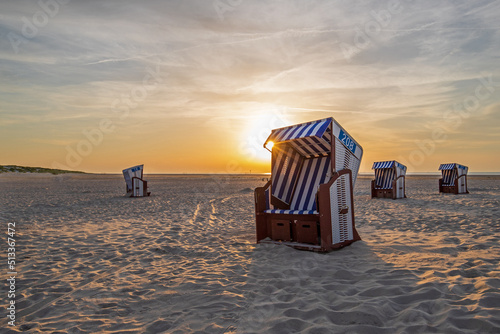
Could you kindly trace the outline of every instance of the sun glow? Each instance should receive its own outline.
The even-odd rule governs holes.
[[[274,145],[274,142],[270,141],[264,146],[270,151],[271,151]]]
[[[246,129],[243,133],[242,152],[248,160],[256,161],[271,161],[271,156],[268,150],[271,150],[274,143],[268,142],[264,149],[263,145],[271,133],[273,129],[280,128],[290,124],[287,120],[286,113],[283,109],[272,105],[269,109],[258,112],[252,112],[248,117],[246,123]]]

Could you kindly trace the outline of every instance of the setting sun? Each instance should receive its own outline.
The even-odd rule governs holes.
[[[264,149],[263,145],[273,129],[289,125],[290,123],[286,114],[286,109],[275,106],[271,106],[267,108],[257,112],[252,113],[247,122],[248,123],[242,137],[242,142],[240,146],[240,153],[248,162],[260,164],[270,162],[271,156],[269,152],[272,148],[273,144],[272,142],[267,143],[265,149]]]
[[[274,142],[270,141],[266,144],[265,148],[266,147],[269,151],[271,151],[274,145]]]

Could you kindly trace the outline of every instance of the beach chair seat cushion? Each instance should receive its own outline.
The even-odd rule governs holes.
[[[315,210],[289,210],[273,209],[269,209],[264,211],[265,213],[278,214],[296,214],[300,215],[315,214],[319,214],[319,212]]]
[[[377,186],[376,184],[375,189],[379,189],[383,190],[392,189],[392,186]]]

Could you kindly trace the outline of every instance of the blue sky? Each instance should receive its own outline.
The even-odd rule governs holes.
[[[436,171],[441,162],[459,162],[478,172],[499,171],[500,117],[500,44],[500,1],[254,1],[244,0],[188,1],[112,1],[43,0],[39,1],[1,1],[0,10],[0,163],[76,169],[94,172],[117,172],[130,165],[146,163],[146,172],[196,172],[269,171],[269,155],[261,146],[271,128],[333,116],[365,149],[361,171],[369,172],[372,162],[395,159],[409,165],[409,172]]]

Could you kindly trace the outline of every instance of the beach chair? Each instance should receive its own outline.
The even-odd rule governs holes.
[[[126,195],[130,197],[136,197],[149,196],[151,192],[148,192],[147,181],[143,180],[143,165],[139,165],[137,166],[131,167],[123,170],[123,174],[125,179],[126,185]]]
[[[445,164],[441,164],[439,168],[442,174],[442,178],[439,181],[439,192],[445,193],[464,194],[469,193],[467,186],[467,179],[468,167],[455,163],[449,163]]]
[[[405,191],[405,178],[407,167],[396,161],[384,161],[382,162],[375,162],[372,167],[375,172],[375,179],[371,183],[371,197],[390,198],[395,199],[402,198],[406,198]]]
[[[268,242],[284,244],[298,249],[325,252],[340,248],[361,239],[355,228],[353,191],[363,151],[361,146],[332,118],[319,120],[272,130],[271,134],[263,146],[272,152],[272,175],[266,185],[255,189],[256,238],[258,243]]]

